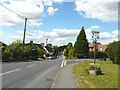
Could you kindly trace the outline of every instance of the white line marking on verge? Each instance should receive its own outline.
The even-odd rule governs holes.
[[[35,64],[31,65],[26,67],[31,67],[37,65]]]
[[[13,70],[3,73],[0,74],[0,75],[4,75],[10,73],[21,70],[20,68]]]

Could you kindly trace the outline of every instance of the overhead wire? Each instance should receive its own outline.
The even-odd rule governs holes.
[[[24,19],[26,18],[24,17],[12,10],[1,4],[0,5],[13,13]],[[28,22],[31,26],[32,24],[32,26],[35,30],[39,30],[31,23],[28,19]]]

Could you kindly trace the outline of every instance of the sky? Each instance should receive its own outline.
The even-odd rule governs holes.
[[[70,42],[74,44],[79,33],[82,27],[83,26],[84,26],[86,34],[86,36],[89,42],[92,42],[92,31],[99,31],[99,37],[100,37],[98,41],[99,42],[103,44],[108,44],[114,41],[118,41],[118,31],[119,33],[118,26],[118,1],[120,0],[1,0],[0,3],[0,41],[5,42],[3,43],[9,44],[16,40],[23,40],[25,18],[27,18],[27,24],[25,42],[27,43],[33,40],[34,43],[45,43],[46,39],[48,39],[48,43],[59,46],[61,45],[65,45]]]

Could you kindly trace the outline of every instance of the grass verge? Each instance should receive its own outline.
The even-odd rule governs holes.
[[[76,79],[76,81],[79,89],[80,88],[118,88],[118,65],[114,64],[113,65],[111,61],[97,61],[97,64],[100,64],[100,66],[102,70],[103,75],[90,75],[85,73],[85,69],[88,65],[88,64],[92,62],[83,62],[78,64],[73,67],[73,73]]]

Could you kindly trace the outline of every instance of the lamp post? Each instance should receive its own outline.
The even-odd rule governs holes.
[[[92,31],[92,39],[94,43],[94,66],[96,62],[96,43],[99,38],[99,32],[97,31]]]

